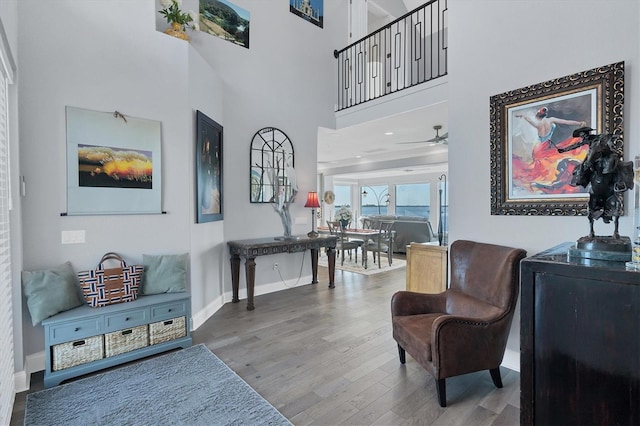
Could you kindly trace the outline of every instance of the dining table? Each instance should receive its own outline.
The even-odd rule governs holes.
[[[362,261],[364,269],[368,269],[367,242],[369,239],[377,239],[378,242],[378,249],[380,249],[381,243],[380,239],[376,238],[382,233],[379,229],[345,228],[341,232],[344,237],[348,238],[350,237],[364,240],[364,244],[362,246]],[[330,234],[330,231],[328,227],[321,226],[317,228],[320,234]],[[391,232],[389,244],[389,250],[393,245],[393,240],[394,232]],[[344,263],[344,249],[341,252],[341,263]]]

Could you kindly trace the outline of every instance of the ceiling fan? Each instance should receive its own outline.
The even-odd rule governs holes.
[[[406,144],[423,143],[444,144],[448,144],[448,132],[444,133],[443,135],[439,135],[439,130],[442,129],[442,125],[434,125],[433,127],[436,132],[436,133],[435,137],[427,140],[416,141],[406,142],[398,142],[398,144]]]

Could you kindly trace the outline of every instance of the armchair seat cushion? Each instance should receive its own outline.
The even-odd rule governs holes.
[[[445,314],[439,313],[432,313],[430,314],[425,314],[405,316],[397,316],[392,318],[393,335],[394,339],[404,348],[408,347],[415,348],[420,357],[425,359],[415,359],[420,364],[424,364],[424,361],[432,362],[432,348],[431,348],[433,324],[436,319]]]

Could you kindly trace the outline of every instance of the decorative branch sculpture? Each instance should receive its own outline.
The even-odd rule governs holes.
[[[272,187],[273,195],[270,202],[275,211],[280,217],[284,230],[284,239],[291,238],[291,230],[292,222],[290,212],[290,206],[295,200],[298,191],[295,170],[289,161],[282,165],[284,172],[285,181],[281,183],[279,178],[281,170],[280,160],[276,160],[275,165],[272,165],[270,161],[267,161],[266,173]],[[286,179],[290,183],[291,193],[287,198],[287,190]]]

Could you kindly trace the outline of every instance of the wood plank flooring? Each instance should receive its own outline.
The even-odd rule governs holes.
[[[246,299],[237,304],[227,303],[193,334],[194,345],[202,342],[295,425],[519,425],[519,377],[517,372],[502,368],[503,389],[495,388],[487,371],[447,379],[447,408],[438,406],[434,379],[409,356],[404,367],[398,360],[397,347],[391,335],[390,316],[390,298],[393,293],[405,287],[405,269],[367,276],[336,270],[336,289],[328,289],[327,269],[319,268],[319,284],[301,286],[255,298],[256,310],[246,311]],[[12,424],[22,424],[25,393],[17,395]],[[42,378],[40,373],[32,377],[32,388],[40,390]]]

